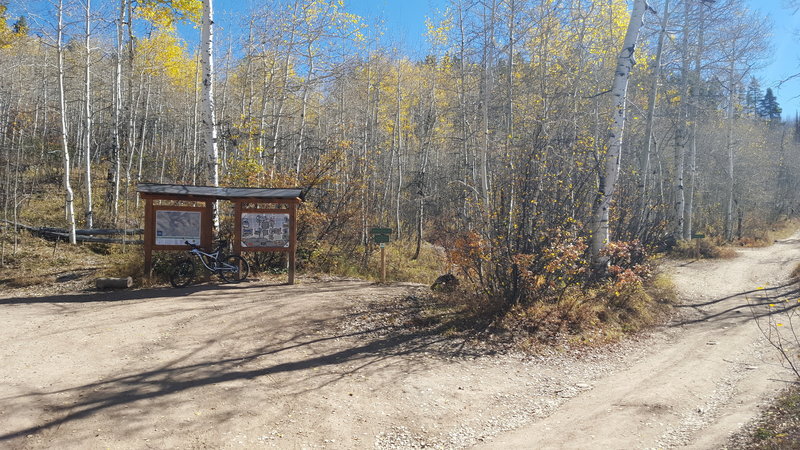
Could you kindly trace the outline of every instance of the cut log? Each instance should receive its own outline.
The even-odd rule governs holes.
[[[132,277],[128,277],[124,278],[100,278],[96,279],[96,287],[99,289],[122,289],[129,288],[133,285],[133,281]]]

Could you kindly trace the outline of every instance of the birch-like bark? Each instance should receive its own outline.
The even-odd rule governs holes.
[[[653,66],[653,77],[648,98],[648,103],[646,116],[645,137],[645,146],[640,166],[641,180],[641,193],[639,211],[639,216],[636,236],[641,236],[646,224],[647,211],[649,204],[649,177],[651,169],[651,156],[653,149],[654,119],[658,89],[661,71],[661,62],[666,34],[666,30],[669,22],[669,6],[670,0],[665,0],[663,7],[662,17],[659,34]]]
[[[690,239],[693,232],[693,219],[694,197],[697,181],[697,133],[699,117],[699,110],[700,104],[698,92],[701,75],[701,60],[704,49],[705,39],[705,5],[702,1],[699,5],[698,24],[698,42],[694,57],[693,90],[690,100],[690,112],[691,122],[690,133],[689,182],[686,200],[684,227],[684,239]]]
[[[601,256],[601,252],[607,245],[609,241],[609,215],[612,199],[619,176],[625,120],[627,89],[630,72],[635,62],[634,57],[636,42],[643,23],[643,16],[647,6],[645,0],[635,0],[623,44],[617,60],[617,64],[611,91],[613,102],[613,122],[607,139],[604,172],[600,177],[598,191],[593,207],[593,215],[591,249],[592,263],[596,271],[604,271],[608,261],[607,257]]]
[[[125,19],[127,0],[120,0],[119,11],[119,15],[116,24],[116,40],[115,73],[113,98],[114,120],[112,157],[113,161],[111,166],[109,180],[112,185],[112,191],[110,197],[111,202],[110,209],[115,223],[117,223],[119,214],[119,202],[121,162],[121,128],[122,88],[122,56],[123,34],[123,26]]]
[[[494,28],[496,1],[492,0],[489,4],[484,7],[484,24],[489,27],[485,32],[484,40],[483,59],[481,69],[481,110],[482,120],[481,131],[483,136],[481,166],[481,185],[483,205],[488,226],[490,189],[489,176],[489,153],[490,141],[489,118],[489,104],[491,100],[491,86],[490,79],[493,60]],[[489,8],[488,18],[486,8]]]
[[[302,94],[300,117],[300,124],[297,148],[295,171],[295,180],[299,181],[300,176],[302,159],[304,151],[304,144],[307,120],[307,107],[311,80],[314,69],[314,51],[311,40],[307,45],[307,60],[308,68]]]
[[[684,240],[685,200],[685,185],[684,181],[685,171],[686,149],[688,142],[688,99],[689,93],[688,84],[690,58],[689,51],[690,8],[688,0],[684,0],[684,21],[682,33],[681,58],[682,62],[681,67],[680,94],[677,128],[675,136],[675,174],[674,185],[675,201],[673,230],[672,234],[675,240]]]
[[[74,196],[70,179],[70,157],[68,145],[68,141],[66,117],[66,107],[64,77],[63,22],[63,0],[59,0],[57,15],[58,15],[57,36],[58,77],[59,89],[59,104],[61,135],[61,142],[63,154],[64,171],[63,180],[65,191],[65,209],[69,232],[69,239],[71,244],[76,244],[76,225],[74,209]]]
[[[208,162],[208,172],[211,184],[215,187],[219,187],[219,156],[217,144],[217,135],[214,105],[214,94],[213,85],[214,71],[213,48],[213,0],[203,0],[203,14],[201,43],[202,47],[201,54],[203,94],[202,98],[203,148],[207,154]],[[219,230],[219,217],[217,205],[213,206],[213,220],[215,228]]]
[[[733,221],[735,180],[734,175],[734,151],[733,128],[735,117],[735,111],[734,102],[736,98],[735,91],[735,63],[732,57],[729,66],[729,86],[727,116],[726,143],[727,157],[728,157],[726,170],[727,182],[727,198],[725,210],[724,233],[724,238],[730,242],[733,238]]]
[[[91,0],[86,0],[85,9],[85,49],[86,53],[85,62],[85,82],[84,86],[85,90],[84,94],[85,124],[84,148],[85,164],[86,194],[87,198],[86,203],[86,225],[89,229],[93,228],[93,213],[92,190],[91,165],[91,137],[92,125],[91,102],[91,50],[90,46],[91,26]]]
[[[213,186],[219,186],[219,157],[217,143],[217,136],[214,106],[214,93],[213,84],[214,72],[213,49],[213,0],[203,0],[203,7],[201,65],[202,67],[202,139],[202,146],[208,157],[208,169],[209,179]]]

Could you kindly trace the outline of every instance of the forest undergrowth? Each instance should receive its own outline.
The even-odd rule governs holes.
[[[531,253],[509,253],[485,240],[476,232],[454,233],[432,233],[423,241],[416,259],[416,241],[407,238],[389,243],[386,248],[387,277],[390,282],[414,282],[429,285],[440,275],[452,274],[457,283],[431,292],[421,305],[423,321],[415,320],[409,323],[438,327],[448,333],[486,333],[503,338],[526,350],[535,351],[542,346],[593,346],[605,344],[660,323],[667,318],[676,299],[674,287],[667,276],[658,272],[659,261],[666,257],[697,257],[696,248],[704,258],[735,257],[735,246],[761,245],[789,235],[799,226],[797,221],[785,220],[728,245],[717,236],[678,243],[668,254],[654,252],[637,241],[610,243],[605,252],[608,268],[601,276],[589,269],[586,239],[575,222],[569,228],[550,230]],[[99,244],[82,244],[71,246],[63,242],[48,241],[22,230],[15,234],[12,224],[5,224],[2,235],[3,255],[0,271],[0,286],[19,288],[57,283],[67,279],[85,278],[84,288],[90,288],[90,281],[99,276],[133,277],[139,287],[165,284],[172,263],[183,252],[158,252],[154,259],[154,281],[146,281],[142,268],[141,248],[137,245]],[[321,213],[312,204],[302,207],[298,265],[302,274],[380,280],[380,251],[376,244],[355,243],[351,240],[315,239],[335,218]],[[38,226],[62,226],[62,221],[51,213],[62,205],[57,187],[45,183],[23,203],[18,219],[20,223]],[[285,260],[282,254],[247,254],[257,277],[285,273]],[[220,237],[230,238],[232,218],[223,213]],[[141,207],[132,202],[126,208],[131,218],[141,216]],[[110,217],[99,215],[96,223],[111,225]]]

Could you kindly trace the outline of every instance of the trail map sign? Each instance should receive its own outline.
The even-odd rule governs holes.
[[[286,254],[289,284],[294,284],[297,246],[297,208],[303,201],[303,193],[301,188],[249,188],[140,183],[137,187],[140,197],[145,201],[144,228],[144,267],[146,275],[151,276],[154,250],[172,250],[187,251],[186,241],[199,245],[207,251],[213,251],[214,225],[214,205],[221,201],[230,201],[233,205],[233,252],[277,252]]]
[[[155,224],[155,245],[183,245],[187,241],[194,244],[200,244],[201,240],[201,211],[157,210]]]
[[[243,212],[241,215],[241,246],[244,248],[268,248],[272,247],[289,248],[291,241],[290,225],[291,223],[290,214],[261,213]]]

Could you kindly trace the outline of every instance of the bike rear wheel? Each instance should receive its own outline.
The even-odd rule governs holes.
[[[170,282],[173,287],[182,288],[191,284],[194,279],[196,270],[194,262],[189,259],[185,259],[178,262],[170,274]]]
[[[224,281],[231,282],[237,282],[245,280],[249,274],[249,263],[239,255],[230,255],[224,258],[219,269],[219,275]]]

